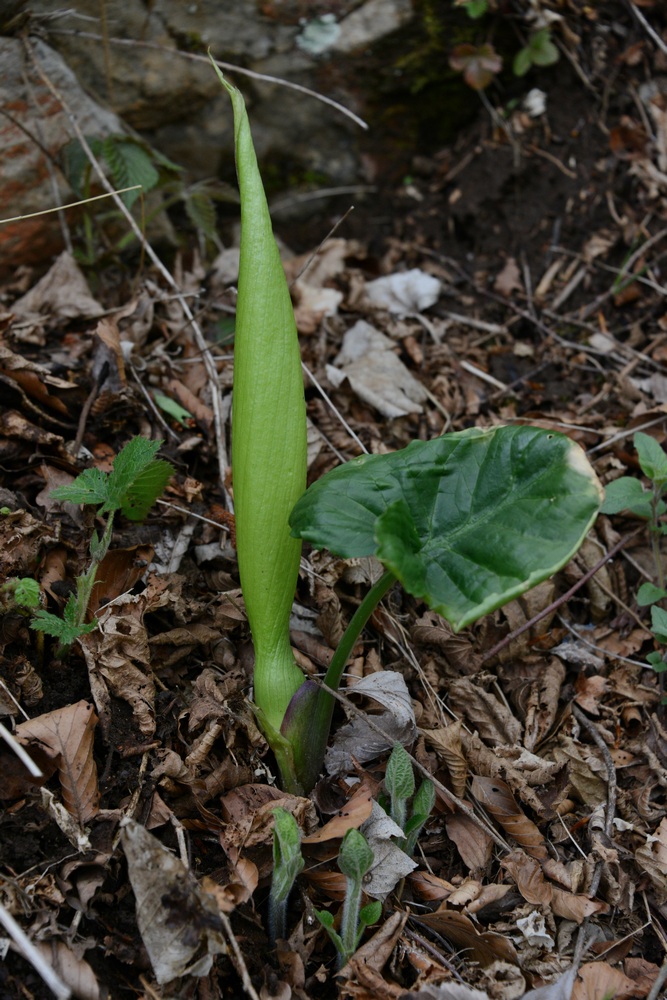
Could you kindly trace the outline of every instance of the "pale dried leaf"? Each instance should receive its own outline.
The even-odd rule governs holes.
[[[556,982],[531,990],[524,994],[523,1000],[571,1000],[573,986],[576,978],[576,969],[572,968],[565,972]]]
[[[227,951],[217,906],[213,898],[202,891],[190,870],[137,822],[127,819],[124,823],[121,840],[128,864],[128,873],[136,901],[137,923],[158,983],[162,984],[185,975],[206,976],[212,966],[213,956]]]
[[[343,837],[349,828],[357,829],[370,817],[374,805],[372,791],[363,781],[350,798],[334,817],[325,824],[321,829],[306,837],[302,838],[302,843],[320,843]]]
[[[539,859],[546,859],[548,854],[544,838],[535,824],[525,815],[516,802],[508,785],[499,778],[492,779],[475,775],[472,780],[472,794],[489,812],[510,836],[515,840],[533,857]]]
[[[637,996],[637,984],[626,976],[619,970],[604,962],[592,962],[581,965],[571,996],[571,1000],[618,1000]]]
[[[362,319],[345,333],[342,350],[335,359],[335,366],[327,364],[327,378],[337,388],[347,378],[353,391],[365,402],[374,407],[385,417],[394,418],[422,412],[422,404],[427,398],[425,389],[395,354],[393,341]]]
[[[545,916],[535,909],[525,917],[517,919],[516,924],[523,935],[527,943],[532,947],[543,948],[549,951],[553,950],[555,943],[553,938],[547,933],[545,923]]]
[[[393,842],[392,837],[403,837],[403,831],[384,811],[378,803],[373,800],[371,816],[362,826],[361,830],[373,852],[374,862],[369,872],[364,876],[364,891],[374,898],[385,899],[398,883],[417,867],[416,863]]]
[[[57,765],[65,807],[81,826],[89,822],[99,811],[99,794],[96,765],[93,756],[94,729],[98,721],[91,704],[83,700],[65,708],[52,711],[16,726],[16,735],[20,742],[28,744],[37,744]]]
[[[506,298],[510,298],[514,291],[524,291],[519,268],[514,257],[508,257],[504,266],[497,276],[494,282],[494,291]]]
[[[107,995],[106,990],[102,990],[90,965],[85,959],[77,957],[63,940],[54,939],[50,941],[33,942],[37,950],[78,1000],[100,1000]]]
[[[489,1000],[488,992],[477,990],[463,984],[453,983],[444,983],[439,985],[427,984],[416,992],[409,992],[402,995],[401,1000]]]
[[[501,859],[501,865],[514,880],[520,893],[527,902],[534,905],[549,905],[552,897],[552,887],[545,879],[539,862],[522,851],[515,851]]]
[[[92,296],[85,278],[74,259],[68,252],[64,251],[55,261],[48,272],[23,296],[12,304],[12,310],[16,315],[39,324],[41,316],[48,316],[50,320],[55,318],[66,319],[89,318],[99,316],[104,312],[103,308]]]
[[[382,277],[367,283],[365,287],[365,297],[374,307],[398,314],[421,312],[433,305],[439,297],[442,285],[439,279],[419,269],[414,269]]]
[[[585,895],[570,893],[553,885],[551,904],[554,914],[568,920],[580,924],[588,917],[596,913],[609,913],[609,905],[603,901],[591,899]]]

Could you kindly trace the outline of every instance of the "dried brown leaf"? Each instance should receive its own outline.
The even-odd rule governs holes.
[[[34,942],[34,946],[48,965],[52,967],[54,971],[71,991],[78,1000],[100,1000],[107,995],[106,989],[101,988],[91,966],[85,959],[76,955],[64,940],[53,939],[49,941]]]
[[[452,791],[460,798],[464,797],[466,785],[468,769],[461,742],[461,722],[457,721],[448,726],[434,730],[423,730],[422,732],[427,741],[436,749],[437,754],[444,762],[449,773]]]
[[[552,889],[552,896],[551,905],[554,913],[563,918],[581,924],[585,918],[596,913],[609,913],[609,907],[607,903],[597,900],[593,900],[584,895],[569,893],[555,886]]]
[[[551,901],[553,888],[546,880],[538,861],[522,851],[515,851],[501,859],[501,865],[514,880],[520,893],[526,901],[534,905],[548,905]]]
[[[479,932],[470,918],[456,911],[449,910],[442,905],[435,913],[422,915],[414,919],[432,928],[454,943],[458,948],[465,949],[472,960],[479,962],[482,966],[486,966],[499,959],[515,965],[519,963],[517,954],[513,944],[507,937],[489,931]]]
[[[517,841],[533,858],[546,859],[548,854],[544,838],[535,824],[525,815],[516,802],[508,785],[498,778],[492,779],[474,775],[472,782],[472,794],[513,839]]]
[[[18,740],[28,745],[35,743],[57,764],[64,804],[69,813],[83,826],[95,816],[99,809],[99,794],[96,765],[93,756],[94,729],[98,721],[91,704],[82,700],[73,705],[44,714],[17,726],[16,733]]]
[[[372,789],[363,781],[340,811],[320,829],[314,833],[302,839],[302,843],[309,844],[322,843],[333,839],[342,838],[349,829],[357,829],[370,817],[373,804]]]
[[[505,705],[500,700],[466,677],[453,680],[449,688],[449,702],[454,713],[463,717],[478,730],[480,737],[487,743],[494,745],[514,745],[521,740],[521,728],[520,724]]]
[[[632,998],[645,995],[637,989],[637,984],[626,976],[619,970],[604,962],[592,962],[581,965],[572,993],[571,1000],[602,1000]]]
[[[459,812],[445,817],[445,826],[448,836],[456,846],[461,858],[468,869],[472,871],[483,869],[488,863],[493,853],[493,840],[472,820]]]
[[[523,285],[519,268],[513,256],[508,257],[504,266],[497,276],[494,282],[494,291],[506,298],[510,298],[514,291],[523,291]]]

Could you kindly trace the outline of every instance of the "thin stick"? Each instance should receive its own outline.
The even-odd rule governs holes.
[[[108,198],[116,195],[120,195],[130,191],[136,190],[142,187],[142,185],[136,185],[116,190],[63,205],[31,213],[5,219],[0,219],[0,225],[13,222],[25,220],[75,207],[99,200]]]
[[[252,1000],[259,1000],[259,997],[251,981],[245,961],[237,940],[233,932],[229,919],[225,913],[220,912],[220,918],[231,947],[232,953],[232,960],[237,972],[241,979],[243,989]]]
[[[12,939],[18,951],[33,967],[54,994],[58,1000],[69,1000],[72,994],[70,990],[46,961],[5,907],[0,902],[0,921],[7,933]]]
[[[608,747],[598,729],[574,702],[571,706],[572,712],[576,719],[587,731],[601,751],[607,773],[607,805],[605,819],[605,834],[610,840],[613,833],[613,824],[616,808],[616,801],[617,783],[615,766]]]
[[[1,722],[0,724],[0,736],[7,744],[21,761],[33,777],[38,779],[43,777],[43,773],[36,763],[32,759],[23,747],[9,731],[5,727]]]
[[[332,107],[352,120],[366,131],[369,126],[364,120],[340,103],[300,84],[277,77],[261,73],[219,60],[215,60],[216,65],[222,69],[260,81],[271,83],[291,89],[315,99]],[[109,37],[107,43],[119,46],[147,48],[162,52],[171,58],[174,54],[193,61],[198,61],[210,64],[209,56],[186,52],[180,49],[170,50],[159,44],[140,40]],[[51,34],[67,35],[99,41],[104,41],[103,37],[94,33],[76,30],[61,30],[51,31]]]

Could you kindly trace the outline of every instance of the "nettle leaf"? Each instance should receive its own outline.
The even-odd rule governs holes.
[[[120,508],[123,515],[131,521],[140,521],[144,520],[155,501],[162,494],[174,471],[170,463],[164,460],[153,460],[149,467],[137,475],[133,482],[124,495]]]
[[[51,496],[58,500],[80,504],[98,505],[106,502],[108,498],[108,475],[96,468],[90,468],[81,473],[73,482],[67,485],[58,487],[51,491]]]
[[[502,60],[491,44],[487,43],[477,46],[467,43],[456,46],[452,51],[449,58],[449,65],[456,72],[462,72],[465,82],[472,88],[479,91],[485,89],[493,79],[496,73],[500,72],[502,68]]]
[[[598,513],[603,489],[579,446],[564,435],[529,426],[512,426],[482,430],[474,428],[426,442],[416,442],[393,454],[358,458],[329,472],[307,490],[295,507],[289,520],[295,535],[345,558],[375,555],[397,576],[404,588],[444,616],[458,630],[520,595],[564,566],[575,553]]]
[[[646,490],[638,479],[631,477],[622,477],[609,483],[605,488],[605,497],[601,507],[601,513],[608,514],[615,514],[628,509],[638,516],[647,518],[651,517],[651,493]]]
[[[653,482],[660,484],[667,482],[667,456],[659,443],[649,435],[642,432],[636,432],[632,440],[637,451],[640,466],[645,475]]]
[[[120,188],[131,187],[135,185],[141,185],[145,193],[153,188],[159,183],[159,174],[154,165],[151,156],[139,143],[126,137],[113,135],[106,138],[103,143],[103,155],[110,168],[113,182]],[[140,195],[140,190],[126,191],[121,197],[129,209]]]

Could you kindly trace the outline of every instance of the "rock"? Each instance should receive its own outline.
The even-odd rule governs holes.
[[[0,37],[0,105],[11,114],[11,118],[0,118],[0,220],[36,212],[75,200],[58,165],[58,156],[62,148],[72,137],[68,120],[58,101],[52,94],[29,59],[20,40]],[[32,45],[40,65],[70,106],[84,133],[100,136],[123,132],[123,126],[116,114],[104,109],[87,95],[62,57],[42,41],[34,39]],[[57,213],[0,226],[0,272],[18,264],[35,262],[46,258],[62,249],[64,241]]]

